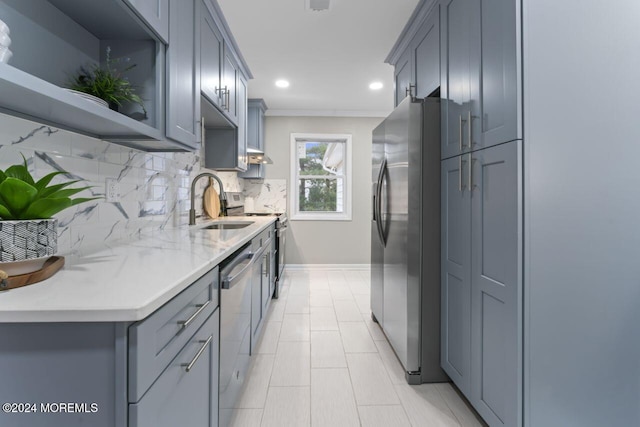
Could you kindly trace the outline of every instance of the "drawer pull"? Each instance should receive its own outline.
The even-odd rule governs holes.
[[[198,315],[203,312],[210,303],[212,301],[207,301],[207,302],[201,305],[196,305],[197,308],[198,306],[198,310],[185,321],[179,321],[177,322],[181,327],[183,329],[189,326]]]
[[[201,340],[197,342],[203,343],[202,347],[200,349],[193,358],[190,363],[186,364],[186,363],[180,365],[184,367],[186,372],[190,372],[193,367],[202,354],[210,343],[211,343],[213,336],[211,336],[205,341]]]

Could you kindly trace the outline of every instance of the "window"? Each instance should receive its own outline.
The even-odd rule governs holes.
[[[291,134],[291,177],[290,186],[291,220],[351,220],[351,135],[345,134]]]

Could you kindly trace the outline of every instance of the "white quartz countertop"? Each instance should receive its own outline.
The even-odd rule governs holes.
[[[25,287],[0,292],[0,322],[104,322],[137,321],[145,318],[163,305],[262,231],[270,224],[276,221],[276,217],[225,217],[220,221],[253,221],[251,225],[241,229],[231,230],[206,230],[201,228],[211,224],[211,220],[192,227],[155,232],[152,236],[117,244],[86,256],[67,258],[65,267],[50,279]]]

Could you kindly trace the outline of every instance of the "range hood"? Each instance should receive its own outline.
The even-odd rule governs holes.
[[[247,148],[248,164],[273,164],[273,161],[267,156],[266,156],[264,152],[253,148]]]

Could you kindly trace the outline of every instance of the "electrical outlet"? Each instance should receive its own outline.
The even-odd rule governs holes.
[[[113,178],[106,178],[105,193],[105,200],[108,202],[118,202],[120,199],[120,187],[117,179]]]

